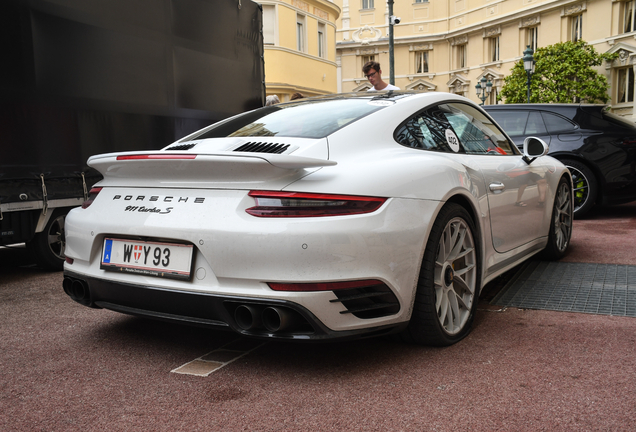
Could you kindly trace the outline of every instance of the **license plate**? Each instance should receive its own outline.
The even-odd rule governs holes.
[[[193,251],[193,245],[159,242],[143,241],[106,238],[103,245],[100,268],[109,271],[114,271],[159,277],[186,280],[190,280],[191,276]]]

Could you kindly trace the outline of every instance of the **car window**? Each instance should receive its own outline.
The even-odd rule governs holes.
[[[488,112],[504,130],[510,137],[523,135],[528,118],[528,111],[496,110],[488,111]]]
[[[524,133],[524,135],[543,135],[547,134],[547,130],[541,115],[539,112],[534,111],[530,112],[528,117],[527,122]]]
[[[473,154],[514,154],[511,145],[505,136],[493,122],[479,110],[469,105],[460,103],[450,103],[441,106],[449,109],[443,114],[447,117],[459,139],[466,153]]]
[[[395,139],[401,144],[408,147],[439,151],[451,151],[449,146],[445,137],[445,132],[450,126],[445,118],[435,109],[429,109],[410,118],[397,129],[395,133]]]
[[[547,129],[550,134],[566,132],[572,131],[576,129],[577,125],[569,120],[565,118],[555,114],[543,111],[545,112],[541,113]]]
[[[395,138],[400,144],[410,147],[438,151],[474,154],[514,154],[512,147],[505,136],[492,121],[479,110],[469,105],[461,103],[445,103],[419,113],[406,121],[396,130]]]
[[[337,99],[331,100],[280,104],[255,110],[219,123],[206,130],[202,134],[189,139],[200,139],[224,137],[270,136],[312,138],[322,138],[359,119],[386,106],[366,99]]]

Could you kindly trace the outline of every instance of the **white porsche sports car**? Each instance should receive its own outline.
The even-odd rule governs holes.
[[[105,176],[91,191],[89,200],[67,216],[64,291],[82,305],[135,315],[230,329],[245,335],[281,339],[318,340],[400,333],[406,341],[439,346],[454,344],[470,331],[481,287],[494,278],[541,251],[549,258],[559,258],[567,251],[572,229],[572,185],[569,171],[557,160],[545,155],[549,147],[540,139],[528,138],[522,155],[509,138],[481,108],[463,97],[446,93],[375,92],[310,98],[262,108],[224,120],[157,151],[115,153],[92,156],[88,163]]]

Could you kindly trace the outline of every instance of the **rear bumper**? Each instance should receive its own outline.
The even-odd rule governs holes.
[[[267,339],[294,340],[337,340],[384,335],[400,331],[407,323],[378,326],[361,329],[341,331],[334,331],[325,326],[315,315],[302,306],[290,301],[189,292],[99,279],[64,270],[64,290],[74,301],[89,307],[107,309],[122,313],[167,321],[234,331],[242,335]],[[263,316],[272,309],[279,311],[287,317],[291,323],[273,331],[263,323]],[[237,311],[240,307],[242,311],[248,310],[253,311],[254,323],[253,327],[247,328],[237,322]]]
[[[333,332],[364,332],[368,329],[401,324],[409,319],[426,236],[440,202],[414,199],[391,199],[377,211],[369,214],[318,218],[257,218],[244,211],[255,203],[246,191],[197,190],[197,195],[210,201],[209,206],[189,200],[180,204],[177,200],[171,213],[133,212],[122,210],[112,194],[125,195],[124,191],[110,191],[104,188],[99,196],[105,203],[102,211],[98,200],[87,209],[72,210],[65,221],[66,241],[67,271],[113,285],[143,287],[159,291],[183,293],[185,298],[208,296],[231,299],[235,298],[294,305],[293,310],[312,312],[307,321],[320,323]],[[193,244],[192,274],[189,281],[103,270],[100,265],[105,237],[125,239]],[[384,284],[399,305],[399,311],[387,310],[382,313],[357,315],[352,312],[362,306],[337,297],[343,291],[292,291],[271,289],[267,283],[290,284],[344,282],[376,279]],[[141,302],[155,297],[141,294],[134,305],[108,300],[97,287],[99,296],[92,303],[99,301],[153,312],[155,306]],[[222,321],[231,327],[233,322],[214,313],[210,319]],[[192,315],[188,309],[173,314],[188,317]],[[314,335],[332,334],[317,327]],[[164,195],[179,196],[177,191],[161,191]],[[145,191],[143,196],[154,196],[154,191]]]

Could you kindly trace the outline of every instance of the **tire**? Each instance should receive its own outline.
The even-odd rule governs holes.
[[[67,211],[55,211],[50,218],[42,232],[35,234],[32,240],[27,243],[27,247],[33,255],[38,266],[46,270],[54,271],[58,271],[62,270],[65,259],[64,253],[65,245],[64,224]]]
[[[419,277],[411,320],[401,337],[408,342],[434,346],[449,346],[461,340],[470,332],[477,305],[480,285],[480,263],[479,250],[474,223],[468,212],[463,207],[449,202],[440,212],[432,228],[425,250]]]
[[[591,210],[595,204],[598,195],[599,187],[599,183],[594,174],[586,165],[578,161],[569,159],[562,159],[561,161],[570,171],[572,175],[572,181],[574,188],[574,209],[573,211],[574,217],[579,218],[583,216]]]
[[[566,254],[571,238],[573,223],[573,197],[572,190],[568,177],[563,177],[558,184],[552,211],[550,229],[548,237],[548,243],[542,254],[544,258],[551,260],[557,260],[561,258]]]

